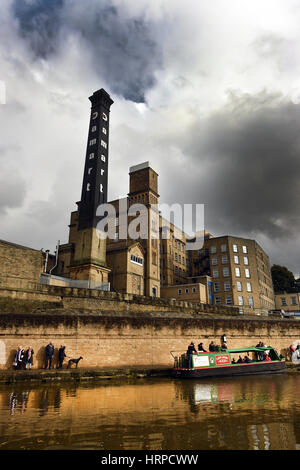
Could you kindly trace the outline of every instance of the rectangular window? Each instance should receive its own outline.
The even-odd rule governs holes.
[[[233,252],[238,252],[238,248],[236,244],[234,244],[233,247]]]
[[[89,159],[94,159],[94,153],[90,153],[89,155]]]
[[[228,256],[227,255],[223,255],[222,258],[222,264],[227,264],[228,262]]]
[[[107,131],[105,127],[102,128],[102,133],[106,135],[107,133]]]
[[[213,272],[213,277],[215,278],[219,277],[219,270],[218,269],[214,269]]]
[[[252,292],[252,287],[251,282],[247,282],[247,292]]]
[[[234,262],[235,264],[239,264],[239,258],[236,254],[234,257]]]
[[[180,289],[178,289],[178,294],[181,295],[182,294],[182,290]]]
[[[221,252],[226,252],[227,250],[227,245],[226,244],[222,244],[221,247]]]
[[[244,265],[249,265],[249,262],[248,257],[244,257],[243,259],[244,261]]]
[[[242,283],[239,281],[237,281],[237,291],[241,292],[242,290]]]
[[[297,305],[296,297],[291,297],[291,304],[293,305]]]
[[[248,302],[249,306],[253,307],[254,305],[253,297],[251,296],[249,297],[248,298]]]
[[[240,277],[240,268],[235,268],[235,275],[236,277]]]
[[[101,146],[105,148],[106,150],[107,148],[107,143],[105,141],[101,140]]]
[[[94,132],[97,130],[97,126],[92,126],[91,131]]]
[[[243,304],[244,306],[244,301],[243,296],[238,296],[238,305],[242,306]]]
[[[186,295],[187,294],[189,293],[189,289],[187,287],[185,290]]]
[[[232,297],[230,296],[226,296],[226,305],[232,305]]]
[[[178,255],[179,261],[180,264],[181,262],[181,255]]]
[[[287,305],[286,298],[281,298],[282,305],[285,306]]]
[[[215,282],[214,285],[214,292],[219,292],[220,290],[220,284],[217,282]]]
[[[228,277],[229,275],[229,268],[227,267],[225,268],[223,268],[223,275],[224,277]]]
[[[106,157],[102,154],[100,158],[101,158],[101,161],[105,162],[106,161]]]
[[[213,257],[212,260],[212,265],[217,265],[218,263],[218,259],[215,257]]]
[[[131,262],[141,265],[143,265],[143,259],[138,257],[134,255],[131,255]]]
[[[98,139],[91,139],[89,142],[89,146],[95,145],[97,140]]]
[[[192,293],[196,293],[196,288],[192,288]]]
[[[227,292],[231,291],[231,286],[230,282],[225,282],[224,285],[224,291]]]
[[[175,253],[175,261],[177,261],[177,253]]]
[[[216,246],[212,246],[211,249],[211,253],[214,254],[216,253]]]
[[[219,297],[215,297],[215,303],[216,305],[220,305],[221,303],[221,297],[217,296]]]
[[[250,278],[250,270],[246,268],[245,270],[245,274],[246,278]]]
[[[247,253],[246,254],[248,253],[247,248],[247,246],[243,246],[242,249],[243,253]]]

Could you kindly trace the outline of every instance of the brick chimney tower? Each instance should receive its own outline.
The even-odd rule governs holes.
[[[108,170],[109,130],[109,121],[110,107],[113,103],[113,101],[104,89],[99,89],[89,98],[92,104],[91,110],[85,164],[81,196],[81,200],[78,204],[78,226],[76,236],[74,257],[70,269],[70,279],[87,280],[99,282],[107,282],[109,270],[106,266],[106,240],[99,238],[97,234],[96,227],[100,218],[96,216],[96,212],[99,205],[107,202]]]

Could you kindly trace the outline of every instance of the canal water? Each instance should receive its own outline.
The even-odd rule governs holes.
[[[276,376],[197,380],[142,379],[134,381],[107,382],[99,384],[58,384],[33,386],[25,384],[14,386],[1,386],[0,391],[0,450],[28,449],[135,450],[249,450],[254,449],[263,450],[300,449],[300,376],[285,374]]]

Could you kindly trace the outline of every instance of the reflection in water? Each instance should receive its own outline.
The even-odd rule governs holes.
[[[18,408],[21,414],[23,414],[24,413],[27,406],[29,392],[27,391],[23,391],[19,393],[15,393],[14,391],[10,393],[9,400],[10,406],[9,404],[10,414],[13,415],[16,411]]]
[[[281,376],[194,380],[159,380],[111,383],[104,385],[46,385],[27,387],[1,387],[0,392],[0,449],[76,449],[131,450],[235,449],[267,450],[300,448],[300,377],[285,375]]]

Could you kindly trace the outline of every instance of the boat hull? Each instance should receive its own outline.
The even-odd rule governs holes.
[[[252,375],[264,375],[282,373],[286,372],[286,365],[284,361],[273,361],[271,362],[258,362],[215,367],[197,368],[190,369],[174,368],[172,372],[172,377],[177,378],[194,378],[225,377]]]

